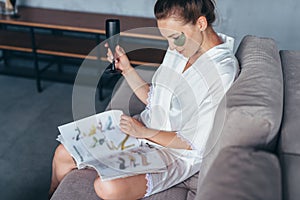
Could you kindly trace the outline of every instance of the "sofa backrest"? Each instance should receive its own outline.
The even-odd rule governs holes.
[[[284,153],[295,154],[300,155],[300,133],[299,129],[300,125],[300,109],[299,111],[300,105],[300,51],[290,51],[286,50],[280,52],[281,57],[282,61],[284,81],[285,95],[284,109],[283,116],[281,131],[280,150]]]
[[[144,110],[145,106],[136,96],[128,84],[124,79],[123,77],[119,79],[119,80],[115,87],[115,90],[113,91],[112,98],[109,104],[106,109],[106,110],[117,109],[121,110],[126,114],[132,116],[138,114],[143,110]],[[139,66],[140,67],[136,67],[136,70],[141,77],[148,83],[151,83],[152,77],[154,73],[157,68],[155,68]]]
[[[229,90],[223,99],[223,104],[225,101],[225,120],[219,117],[224,112],[223,107],[217,110],[214,126],[207,143],[205,155],[200,170],[198,188],[200,189],[203,181],[213,161],[223,148],[230,146],[252,147],[262,149],[275,150],[274,141],[276,138],[281,123],[283,103],[283,84],[281,64],[278,50],[274,40],[266,38],[260,38],[253,36],[245,36],[238,48],[236,55],[241,67],[240,75]]]
[[[282,169],[283,183],[283,199],[288,200],[294,200],[299,199],[300,195],[299,185],[300,181],[300,172],[299,168],[300,164],[300,130],[299,132],[300,124],[300,67],[300,51],[289,51],[285,50],[280,52],[282,62],[284,82],[284,94],[285,98],[284,103],[284,109],[283,116],[280,139],[279,152]]]

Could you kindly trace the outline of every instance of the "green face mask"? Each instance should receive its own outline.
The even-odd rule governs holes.
[[[183,46],[184,45],[186,41],[186,37],[184,33],[182,31],[182,34],[175,39],[174,38],[174,43],[173,41],[174,45],[179,46]]]

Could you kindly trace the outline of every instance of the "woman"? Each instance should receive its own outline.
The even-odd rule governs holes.
[[[233,82],[238,71],[238,64],[232,52],[233,40],[225,35],[218,35],[211,26],[215,19],[215,8],[213,0],[157,0],[154,10],[160,32],[168,41],[169,46],[163,62],[154,75],[151,86],[143,81],[131,65],[123,49],[118,45],[114,54],[116,66],[122,73],[128,83],[140,100],[146,104],[145,110],[140,114],[140,118],[136,119],[125,115],[121,117],[120,126],[122,131],[140,139],[151,145],[159,147],[167,147],[173,151],[163,151],[168,163],[168,170],[164,172],[143,174],[125,178],[102,182],[99,176],[95,181],[94,186],[97,195],[103,199],[139,199],[167,189],[185,180],[199,171],[202,157],[207,139],[212,127],[216,109],[225,93]],[[65,175],[76,166],[72,158],[61,144],[57,149],[53,161],[52,183],[50,193],[54,190]],[[108,60],[112,63],[113,56],[110,49],[108,49]]]

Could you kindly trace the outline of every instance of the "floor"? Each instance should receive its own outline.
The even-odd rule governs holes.
[[[50,182],[51,172],[51,162],[54,150],[58,143],[55,139],[59,133],[57,127],[60,125],[73,121],[72,108],[72,99],[73,85],[71,84],[43,81],[44,91],[39,94],[36,89],[35,81],[31,79],[0,75],[0,130],[1,134],[0,147],[0,199],[7,200],[40,200],[47,199],[48,190]],[[96,112],[100,112],[105,108],[109,100],[108,98],[102,101],[95,97]]]

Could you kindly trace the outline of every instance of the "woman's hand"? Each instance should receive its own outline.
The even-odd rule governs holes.
[[[160,131],[152,129],[150,129],[144,126],[144,124],[133,118],[125,115],[121,115],[120,125],[121,131],[122,131],[127,134],[137,138],[146,139],[166,147],[182,149],[187,149],[191,150],[192,149],[190,145],[185,141],[178,137],[176,132]]]
[[[135,119],[131,117],[125,115],[121,115],[120,125],[121,131],[122,131],[127,134],[137,138],[146,138],[145,131],[145,129],[148,129],[142,123]]]
[[[126,73],[132,70],[133,68],[130,63],[130,62],[123,48],[118,45],[116,46],[115,51],[115,55],[114,55],[109,47],[108,43],[105,43],[105,47],[108,49],[107,54],[107,59],[109,62],[113,62],[114,59],[115,61],[115,65],[117,70],[118,69],[122,71],[122,73]]]

